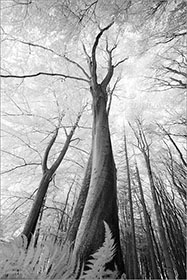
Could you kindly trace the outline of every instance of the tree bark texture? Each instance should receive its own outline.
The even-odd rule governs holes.
[[[94,89],[92,87],[93,105],[93,111],[94,117],[93,121],[92,164],[90,184],[86,201],[82,215],[75,242],[74,250],[83,260],[88,260],[89,256],[93,253],[100,247],[101,247],[104,240],[104,221],[109,225],[116,243],[116,253],[114,261],[117,265],[119,271],[123,272],[123,263],[120,245],[118,215],[116,181],[116,170],[112,150],[108,120],[108,115],[106,109],[107,102],[106,97],[106,92],[102,89],[101,85],[97,85]]]

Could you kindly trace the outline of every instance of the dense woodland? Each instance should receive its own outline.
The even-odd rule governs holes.
[[[0,242],[0,279],[180,279],[186,279],[185,219],[186,197],[185,189],[187,164],[186,151],[187,31],[187,0],[1,0],[1,219]]]

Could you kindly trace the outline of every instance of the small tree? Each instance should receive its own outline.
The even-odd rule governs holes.
[[[51,149],[57,138],[61,120],[60,121],[59,126],[58,126],[45,151],[42,164],[42,169],[43,175],[39,185],[39,187],[36,194],[32,208],[27,219],[22,233],[27,237],[29,242],[27,243],[29,244],[31,238],[35,231],[38,219],[41,211],[48,188],[50,182],[57,169],[61,163],[67,151],[70,144],[76,128],[77,128],[82,112],[80,112],[75,123],[72,128],[70,132],[67,136],[64,146],[61,151],[59,155],[55,161],[49,169],[47,165],[47,164],[49,153]]]

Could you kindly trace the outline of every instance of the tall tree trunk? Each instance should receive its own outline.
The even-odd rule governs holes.
[[[116,245],[116,253],[114,258],[110,265],[110,269],[115,269],[115,264],[116,264],[119,272],[123,274],[124,270],[123,259],[121,251],[120,242],[118,216],[117,198],[116,179],[116,170],[113,155],[111,143],[108,119],[107,96],[107,87],[113,74],[114,67],[112,64],[112,50],[106,50],[109,56],[108,67],[108,71],[103,81],[99,84],[97,81],[97,75],[96,70],[97,66],[96,59],[96,50],[100,39],[104,31],[110,28],[111,24],[110,24],[99,32],[95,40],[92,50],[92,55],[91,57],[86,54],[89,61],[90,71],[90,89],[93,100],[92,106],[93,110],[92,144],[91,173],[90,183],[87,196],[76,236],[74,248],[74,253],[83,261],[89,260],[90,254],[95,252],[98,248],[102,246],[104,239],[104,221],[109,225]]]
[[[144,219],[145,221],[146,231],[148,246],[150,254],[151,260],[152,271],[154,279],[160,279],[160,276],[158,272],[155,253],[152,237],[151,235],[149,219],[145,202],[144,195],[142,187],[142,185],[138,168],[136,161],[135,163],[136,173],[139,187],[141,199],[141,203],[142,203]]]
[[[51,149],[57,137],[59,128],[56,129],[55,133],[52,138],[47,147],[45,152],[43,161],[42,165],[43,175],[39,185],[39,187],[35,197],[35,199],[28,217],[27,219],[22,233],[27,237],[28,241],[28,245],[29,245],[31,238],[35,231],[38,220],[43,203],[45,197],[48,189],[48,187],[53,175],[59,166],[63,159],[67,151],[72,138],[79,121],[82,114],[82,111],[78,116],[76,121],[65,141],[64,146],[60,153],[58,157],[51,167],[48,170],[47,164],[48,156]]]
[[[94,111],[93,138],[93,146],[92,167],[90,184],[86,201],[82,215],[75,242],[75,251],[84,259],[88,259],[91,253],[94,253],[102,244],[104,240],[104,226],[103,221],[106,221],[112,232],[116,244],[117,252],[114,260],[117,264],[119,271],[123,271],[123,264],[120,246],[117,201],[116,178],[116,171],[112,151],[109,128],[108,121],[108,116],[106,112],[106,102],[105,97],[99,86],[96,93],[98,97],[93,99]]]
[[[138,260],[136,242],[135,228],[134,219],[133,205],[132,194],[131,186],[130,169],[129,164],[127,147],[125,131],[124,133],[124,142],[125,156],[127,172],[128,191],[129,202],[130,206],[130,215],[132,231],[132,253],[133,257],[132,261],[133,271],[133,275],[131,275],[131,278],[134,279],[138,279],[140,278],[139,271]]]

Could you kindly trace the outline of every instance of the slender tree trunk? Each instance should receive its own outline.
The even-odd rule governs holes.
[[[163,266],[164,266],[162,259],[163,259],[161,255],[160,248],[160,247],[156,239],[156,238],[153,228],[151,220],[148,214],[149,213],[147,213],[149,221],[150,229],[153,242],[154,245],[156,250],[158,262],[161,278],[162,279],[166,278],[165,277],[165,274]]]
[[[124,132],[124,144],[125,154],[127,173],[128,189],[128,193],[130,208],[130,213],[132,232],[132,250],[133,260],[132,258],[133,273],[132,278],[134,279],[138,279],[140,278],[139,271],[138,260],[136,242],[135,228],[134,219],[133,207],[132,192],[131,187],[130,170],[128,156],[127,145],[126,140],[126,136]]]
[[[129,233],[130,232],[126,233],[125,238],[126,238],[125,242],[126,246],[125,251],[126,249],[125,261],[126,275],[127,279],[135,279],[133,278],[132,278],[134,273],[134,266],[131,264],[133,264],[133,260],[132,245],[132,236],[131,232]],[[130,226],[129,227],[130,229]]]
[[[33,205],[26,222],[22,233],[26,236],[28,240],[28,245],[30,242],[31,238],[35,231],[37,223],[40,213],[43,203],[43,201],[47,192],[47,191],[50,181],[52,175],[49,171],[44,174],[40,183]]]
[[[63,233],[67,231],[68,220],[69,218],[67,212],[69,199],[72,188],[74,185],[76,178],[76,174],[71,185],[70,186],[69,190],[68,191],[64,205],[61,216],[58,226],[56,236],[57,236],[56,241],[58,238],[59,233]],[[59,241],[60,244],[62,242],[62,238],[60,237],[58,241]]]
[[[150,230],[150,226],[149,219],[145,202],[142,186],[140,177],[138,167],[136,161],[135,164],[137,177],[140,193],[142,206],[143,208],[144,219],[145,221],[146,231],[148,246],[150,254],[151,260],[152,271],[154,279],[160,279],[160,276],[158,272],[156,260],[155,252],[152,238]]]
[[[37,228],[35,233],[34,246],[35,248],[37,245],[37,244],[39,237],[41,229],[42,219],[44,211],[45,202],[46,200],[46,195],[45,198],[44,198],[42,206],[38,220],[38,223]]]

